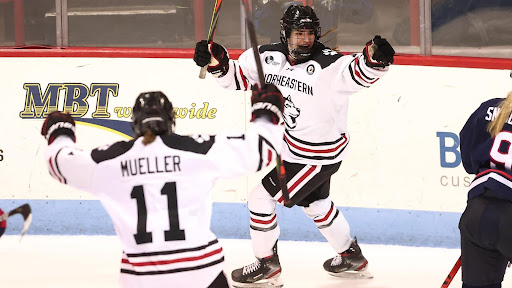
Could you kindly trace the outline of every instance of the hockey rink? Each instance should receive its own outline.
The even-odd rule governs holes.
[[[78,288],[93,287],[97,288],[118,287],[117,281],[120,258],[120,245],[116,236],[34,236],[28,235],[19,242],[19,236],[10,235],[0,238],[0,268],[2,279],[1,284],[2,288],[51,288]],[[325,242],[313,242],[279,241],[278,248],[283,271],[282,276],[285,286],[289,288],[333,288],[337,287],[372,288],[434,288],[440,286],[459,256],[459,249],[451,249],[360,244],[369,262],[369,268],[374,276],[374,279],[341,279],[333,277],[323,271],[322,264],[328,258],[334,256],[330,246]],[[226,272],[253,261],[250,240],[220,239],[225,251]],[[461,287],[460,270],[449,287]],[[512,287],[511,274],[509,270],[502,287]],[[194,288],[192,287],[171,287],[176,288]]]

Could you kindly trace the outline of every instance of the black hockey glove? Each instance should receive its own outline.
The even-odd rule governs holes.
[[[211,73],[215,77],[221,77],[227,74],[229,67],[229,55],[227,51],[223,46],[213,42],[210,46],[205,39],[201,41],[196,43],[195,53],[193,58],[196,64],[201,67],[208,65],[207,71]]]
[[[45,138],[48,142],[49,145],[55,140],[57,136],[64,135],[68,136],[76,143],[75,130],[75,121],[69,113],[65,113],[58,111],[54,111],[48,115],[41,129],[41,133]]]
[[[282,118],[282,114],[284,110],[284,100],[282,94],[276,86],[272,84],[265,84],[260,90],[258,85],[254,85],[252,91],[251,104],[252,102],[252,115],[251,122],[259,118],[264,117],[269,120],[274,124],[279,124]]]
[[[395,51],[387,40],[379,35],[376,35],[373,39],[366,43],[363,53],[366,65],[373,68],[378,67],[383,68],[393,63],[394,59]]]

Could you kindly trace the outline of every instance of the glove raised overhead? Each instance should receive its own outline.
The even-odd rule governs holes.
[[[205,40],[196,43],[196,45],[193,59],[197,65],[201,67],[208,66],[207,71],[217,78],[226,75],[229,69],[229,56],[228,52],[225,47],[214,42],[209,43]]]
[[[65,113],[58,111],[54,111],[49,114],[45,120],[42,127],[41,131],[41,135],[43,135],[50,145],[59,135],[66,135],[70,137],[76,143],[75,128],[75,121],[69,113]]]
[[[373,39],[367,42],[365,48],[363,49],[363,53],[366,65],[373,68],[383,68],[388,66],[393,63],[394,59],[395,52],[390,43],[386,39],[381,37],[380,35],[376,35]]]

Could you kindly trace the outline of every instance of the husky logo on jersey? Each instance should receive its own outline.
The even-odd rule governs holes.
[[[210,140],[210,136],[208,135],[202,135],[197,134],[189,136],[197,142],[200,143],[202,143],[206,142]]]
[[[338,54],[339,53],[331,49],[326,48],[328,49],[323,49],[322,52],[324,55],[329,56],[333,56]]]
[[[315,72],[315,68],[314,65],[310,64],[312,65],[310,65],[306,68],[306,72],[310,75],[311,75]]]
[[[105,144],[105,145],[98,147],[97,150],[101,151],[105,151],[109,149],[110,148],[112,144]]]
[[[284,97],[285,101],[283,116],[283,119],[286,125],[289,129],[294,129],[297,125],[296,119],[300,114],[300,109],[296,107],[292,100],[290,95],[286,96],[288,97]]]

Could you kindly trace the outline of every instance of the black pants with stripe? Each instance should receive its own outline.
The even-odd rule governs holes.
[[[496,194],[491,190],[487,190],[484,194],[469,200],[466,208],[460,220],[459,225],[461,237],[462,279],[465,287],[476,287],[497,288],[501,287],[508,261],[512,259],[512,202],[498,198]]]
[[[341,164],[341,161],[330,165],[322,165],[321,170],[294,194],[291,198],[289,204],[285,205],[287,207],[291,207],[295,205],[307,207],[312,203],[318,200],[325,199],[330,195],[330,184],[331,176],[338,171]],[[276,169],[272,169],[262,180],[262,184],[269,194],[274,197],[281,189]],[[307,165],[282,161],[286,171],[286,176],[288,181],[303,171],[306,166],[310,166],[312,167],[315,165]],[[296,181],[301,181],[300,178]],[[271,184],[276,182],[276,185]]]

